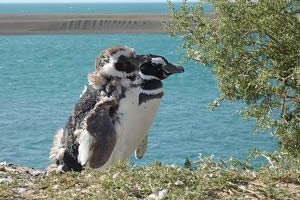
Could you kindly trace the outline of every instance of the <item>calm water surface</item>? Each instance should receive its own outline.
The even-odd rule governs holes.
[[[101,50],[114,45],[127,45],[136,49],[137,53],[142,54],[151,53],[165,56],[170,62],[181,63],[182,54],[177,54],[176,51],[179,41],[166,35],[140,35],[113,34],[111,35],[63,35],[41,36],[0,36],[0,147],[0,161],[12,162],[40,168],[45,168],[48,164],[48,155],[55,131],[59,128],[63,127],[87,81],[87,73],[93,71],[95,58]],[[184,63],[185,73],[172,76],[164,82],[165,94],[158,114],[150,132],[148,151],[142,160],[131,159],[133,163],[140,165],[150,163],[157,160],[170,164],[183,164],[186,157],[196,161],[198,153],[209,155],[213,154],[218,158],[225,159],[231,157],[243,159],[247,155],[248,151],[254,147],[267,150],[273,150],[277,147],[275,141],[268,135],[251,135],[254,123],[241,120],[237,112],[241,105],[224,104],[221,108],[214,112],[209,112],[206,105],[218,96],[215,79],[207,70],[193,63]]]
[[[37,4],[31,3],[33,4],[0,4],[0,14],[9,14],[16,13],[20,14],[35,13],[49,13],[47,14],[56,13],[168,13],[168,5],[165,3],[69,3],[51,4],[47,3],[43,4]],[[207,4],[203,7],[205,12],[213,12],[213,7]],[[180,7],[180,3],[173,4],[177,7]]]

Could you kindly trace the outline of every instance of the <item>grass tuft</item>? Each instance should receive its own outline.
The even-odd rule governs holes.
[[[6,171],[0,171],[0,178],[9,178],[13,181],[0,184],[0,199],[110,199],[149,199],[150,197],[155,199],[300,199],[300,167],[295,165],[298,161],[293,161],[294,163],[285,164],[281,166],[277,163],[272,163],[272,165],[267,165],[256,170],[242,167],[250,163],[243,163],[239,166],[234,162],[214,162],[212,158],[200,156],[200,162],[190,163],[183,168],[161,164],[157,162],[151,165],[142,167],[129,167],[127,163],[118,163],[108,168],[101,170],[86,169],[80,173],[76,172],[69,172],[61,174],[51,174],[47,176],[42,175],[37,177],[32,176],[24,167],[13,165],[15,170],[8,170],[12,167],[5,164]]]

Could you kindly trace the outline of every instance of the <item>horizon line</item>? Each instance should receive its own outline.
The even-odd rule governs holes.
[[[96,4],[103,4],[107,3],[111,4],[124,3],[141,3],[139,4],[148,3],[169,3],[166,1],[154,1],[148,0],[150,1],[142,1],[144,2],[138,1],[126,1],[128,2],[121,1],[107,2],[103,2],[87,1],[77,2],[79,1],[74,2],[70,1],[70,2],[65,1],[61,2],[46,1],[42,2],[9,2],[0,2],[0,4],[59,4],[70,3],[74,4],[78,3],[83,4],[81,3],[87,4],[91,3]],[[172,1],[172,3],[182,3],[182,0],[180,1]],[[193,2],[193,3],[198,1],[196,0],[191,0],[193,1],[188,1],[188,3]]]

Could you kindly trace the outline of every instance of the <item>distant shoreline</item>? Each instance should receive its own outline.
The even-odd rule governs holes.
[[[97,33],[165,33],[161,23],[170,19],[169,14],[0,14],[0,35],[17,35],[40,34],[74,34]]]
[[[0,35],[21,35],[44,34],[81,34],[114,33],[166,33],[162,26],[162,23],[172,19],[169,14],[147,14],[141,13],[139,14],[0,14]]]

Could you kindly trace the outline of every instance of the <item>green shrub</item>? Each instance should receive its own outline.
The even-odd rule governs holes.
[[[240,111],[244,119],[254,118],[256,122],[256,130],[267,130],[279,139],[281,149],[296,157],[300,155],[300,54],[300,0],[207,0],[215,9],[215,14],[204,14],[202,0],[195,4],[188,4],[186,0],[182,2],[181,8],[177,9],[169,2],[172,20],[166,23],[165,27],[171,36],[179,36],[182,40],[182,47],[186,52],[186,58],[197,62],[210,68],[215,75],[220,92],[220,96],[210,105],[212,109],[218,106],[224,101],[245,103],[247,105]]]

